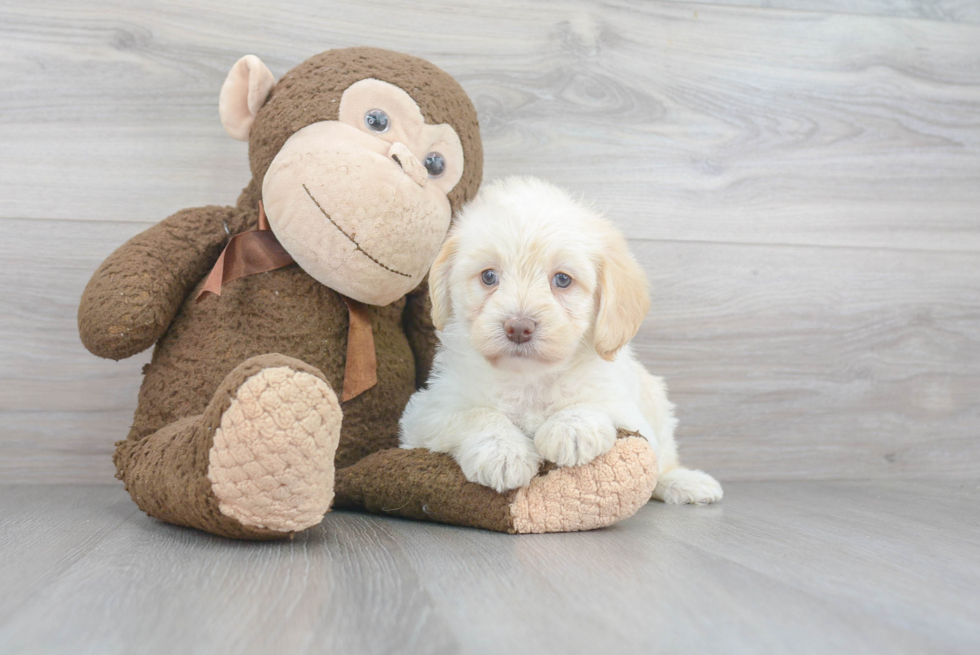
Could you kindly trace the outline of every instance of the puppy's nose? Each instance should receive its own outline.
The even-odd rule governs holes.
[[[503,326],[509,340],[515,343],[520,344],[529,341],[536,327],[536,322],[527,318],[512,318],[505,321]]]

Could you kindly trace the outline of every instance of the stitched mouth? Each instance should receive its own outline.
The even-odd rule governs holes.
[[[325,218],[346,238],[354,245],[356,250],[361,253],[371,261],[383,269],[391,273],[407,278],[411,279],[412,276],[392,268],[383,263],[362,248],[352,236],[333,220],[320,204],[304,183],[302,187]]]

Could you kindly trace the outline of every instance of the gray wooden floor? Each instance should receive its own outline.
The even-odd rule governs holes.
[[[636,517],[611,528],[590,533],[518,537],[351,513],[332,513],[318,528],[290,543],[236,543],[160,523],[138,512],[120,486],[5,486],[0,494],[0,653],[432,653],[975,653],[980,652],[980,483],[919,482],[746,482],[729,484],[724,504],[698,508],[649,504]]]

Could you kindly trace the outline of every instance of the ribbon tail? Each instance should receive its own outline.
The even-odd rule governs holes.
[[[377,384],[377,363],[375,345],[368,307],[360,302],[344,297],[349,313],[349,322],[348,339],[343,388],[341,402],[346,402],[366,391]]]
[[[258,205],[259,215],[259,229],[237,234],[229,240],[197,295],[196,302],[201,302],[209,293],[220,296],[222,285],[242,277],[278,269],[293,264],[294,260],[278,241],[270,228],[261,200]],[[377,384],[377,360],[375,344],[368,306],[355,300],[344,297],[349,313],[348,341],[341,401],[345,402],[354,398]]]
[[[200,302],[209,294],[220,296],[224,275],[224,265],[227,248],[221,251],[221,253],[196,298],[196,302]]]

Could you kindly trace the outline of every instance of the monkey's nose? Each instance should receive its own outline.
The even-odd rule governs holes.
[[[388,157],[398,163],[407,175],[423,188],[428,180],[428,173],[424,166],[411,152],[405,145],[399,142],[395,142],[390,147],[388,151]]]
[[[523,318],[512,318],[505,321],[503,325],[505,331],[508,339],[514,343],[521,344],[530,340],[537,324],[531,319]]]

